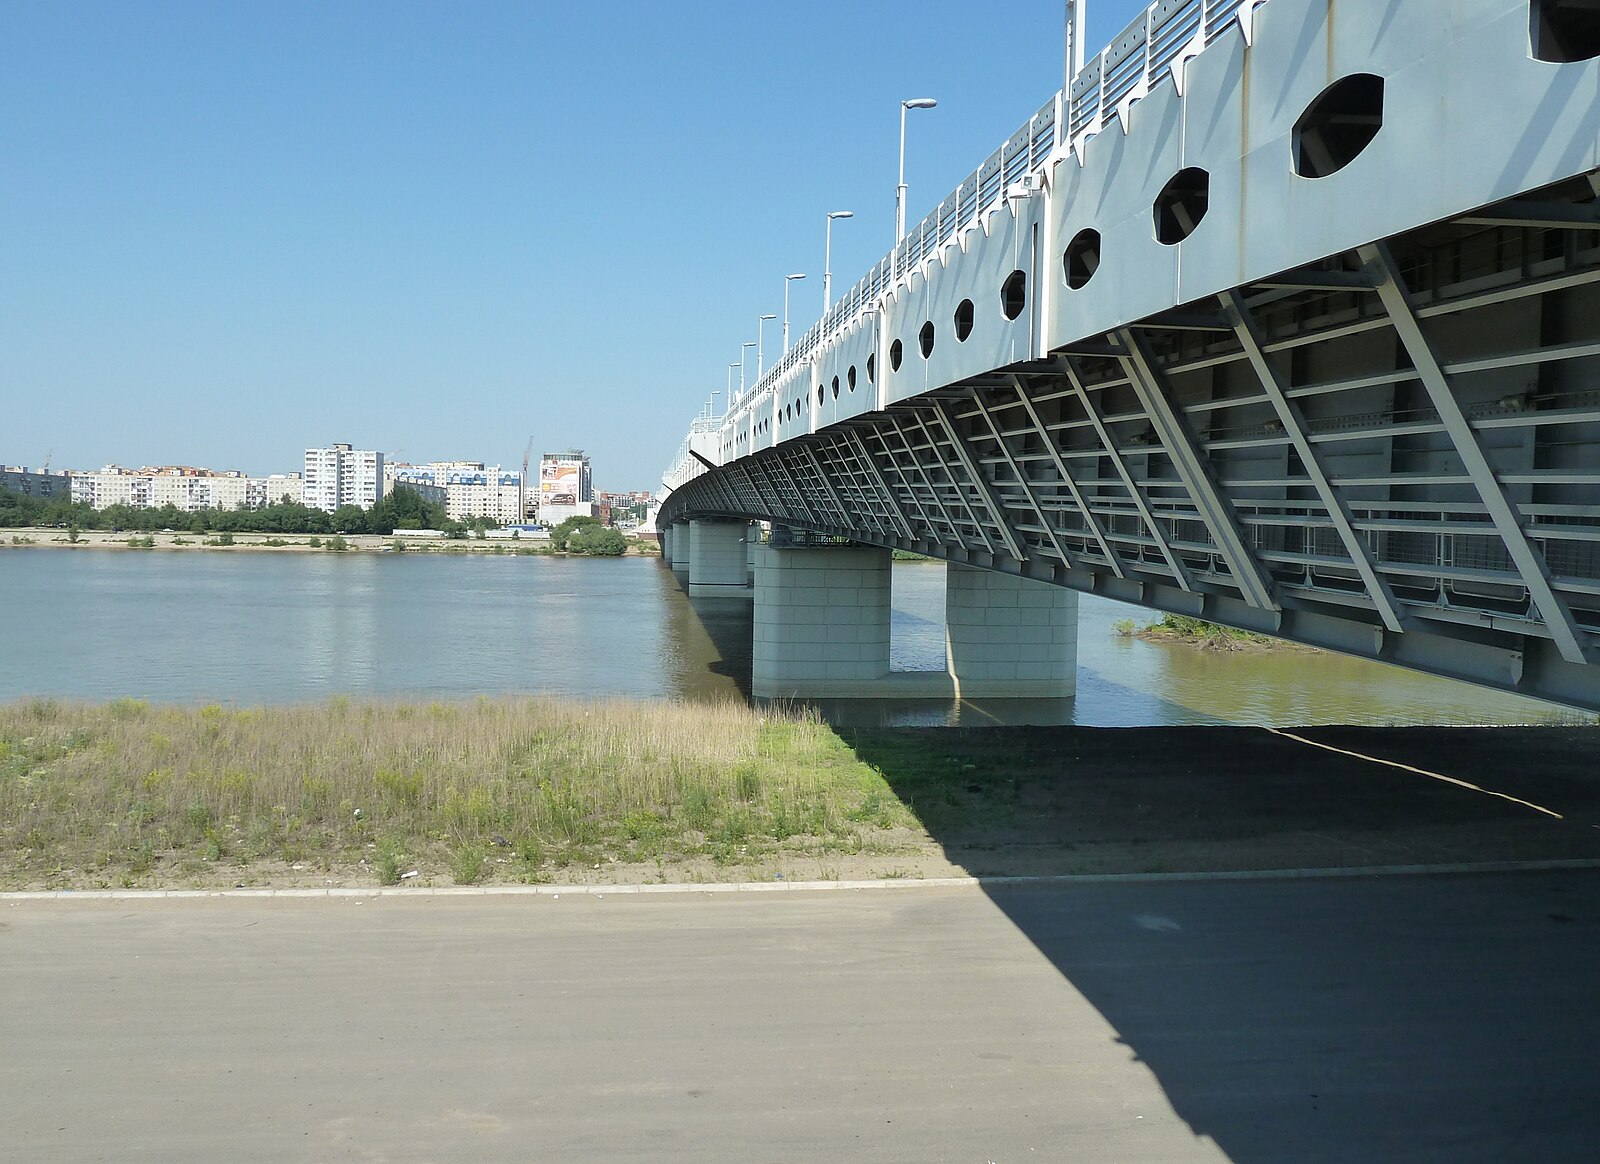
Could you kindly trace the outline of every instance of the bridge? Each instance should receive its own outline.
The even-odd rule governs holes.
[[[964,694],[1070,694],[1076,593],[1086,592],[1589,709],[1600,709],[1600,12],[1596,0],[1160,0],[1093,59],[872,269],[726,415],[695,420],[665,478],[663,548],[697,593],[746,593],[747,524],[759,519],[795,537],[755,551],[756,694],[865,694],[887,674],[888,553],[903,548],[950,562],[950,681]]]

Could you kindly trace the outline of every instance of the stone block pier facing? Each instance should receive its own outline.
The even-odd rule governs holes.
[[[694,597],[753,597],[752,695],[763,698],[864,698],[923,697],[1057,699],[1075,694],[1078,597],[1075,591],[1018,576],[951,563],[946,567],[946,669],[942,672],[895,672],[890,665],[892,552],[872,546],[758,544],[745,523],[697,521],[663,531],[664,554]],[[747,584],[747,563],[753,563],[753,585]]]

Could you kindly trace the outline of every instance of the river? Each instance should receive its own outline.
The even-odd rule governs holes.
[[[127,696],[161,702],[290,703],[341,695],[448,699],[516,692],[702,700],[736,698],[749,688],[750,603],[728,599],[690,602],[671,573],[654,558],[599,559],[470,555],[8,549],[0,553],[0,701],[35,696],[98,700]],[[1150,620],[1150,613],[1086,594],[1080,604],[1078,693],[1075,699],[1042,704],[951,705],[946,701],[851,702],[823,708],[833,719],[899,723],[1071,722],[1092,727],[1224,723],[1261,725],[1588,722],[1592,717],[1531,700],[1328,653],[1287,650],[1217,652],[1117,635],[1112,625],[1120,619]],[[898,563],[894,575],[893,666],[903,670],[938,669],[943,661],[943,567],[929,563]]]

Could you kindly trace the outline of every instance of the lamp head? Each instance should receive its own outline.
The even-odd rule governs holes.
[[[840,219],[853,217],[853,212],[849,211],[836,211],[828,213],[828,219]]]
[[[775,319],[777,318],[776,314],[764,314],[759,317],[762,321]]]
[[[804,273],[795,273],[793,274],[789,274],[785,276],[786,280],[801,280],[807,277]]]
[[[912,109],[923,109],[936,107],[937,103],[936,99],[930,98],[919,98],[902,101],[903,108]]]

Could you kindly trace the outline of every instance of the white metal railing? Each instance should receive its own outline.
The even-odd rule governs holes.
[[[1238,20],[1248,38],[1252,14],[1269,0],[1156,0],[1010,137],[854,285],[791,347],[716,426],[744,415],[770,398],[790,372],[808,361],[819,348],[859,320],[888,291],[998,206],[1025,177],[1043,172],[1052,158],[1065,150],[1077,150],[1133,101],[1143,97],[1169,71],[1181,87],[1183,65]],[[686,439],[669,478],[689,459]]]

